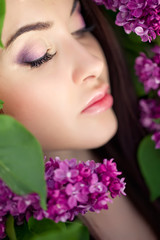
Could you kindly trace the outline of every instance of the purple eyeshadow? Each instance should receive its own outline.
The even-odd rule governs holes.
[[[44,48],[42,51],[42,48],[37,49],[36,47],[36,49],[34,48],[28,49],[27,47],[26,49],[24,48],[19,54],[17,57],[17,62],[18,64],[22,64],[28,62],[32,62],[44,56],[46,52],[45,52]]]
[[[33,51],[31,54],[31,52],[27,50],[23,50],[19,55],[17,58],[17,62],[20,64],[27,62],[31,62],[37,59],[37,55],[36,57],[34,53],[33,55]]]

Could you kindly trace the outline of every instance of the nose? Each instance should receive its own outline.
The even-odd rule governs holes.
[[[94,79],[95,80],[99,78],[102,72],[104,67],[104,63],[103,58],[101,53],[100,55],[100,49],[96,42],[92,42],[91,45],[78,42],[76,39],[72,39],[70,47],[71,51],[70,50],[69,58],[72,68],[72,79],[75,84],[81,84],[84,82],[89,81]]]

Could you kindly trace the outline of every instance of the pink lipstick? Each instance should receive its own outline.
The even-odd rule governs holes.
[[[100,94],[95,96],[87,105],[82,111],[82,113],[89,114],[97,114],[103,112],[112,107],[113,103],[113,96],[112,98],[111,94],[107,93],[102,94],[102,93]]]

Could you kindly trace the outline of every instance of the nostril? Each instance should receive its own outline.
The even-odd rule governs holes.
[[[91,75],[87,76],[87,77],[83,79],[83,81],[87,81],[87,80],[96,78],[96,76],[94,75]]]
[[[90,63],[86,65],[85,63],[82,63],[78,65],[77,66],[73,71],[73,73],[72,77],[73,81],[77,84],[80,84],[84,82],[89,81],[95,80],[99,78],[103,71],[103,67],[104,65],[102,61],[102,64],[97,62],[97,65],[96,62],[90,62]]]

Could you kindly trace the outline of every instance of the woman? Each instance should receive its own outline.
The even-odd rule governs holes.
[[[109,210],[99,214],[89,213],[82,218],[96,239],[111,239],[115,240],[126,239],[143,239],[147,240],[158,239],[159,234],[159,220],[158,205],[149,203],[149,195],[137,165],[136,156],[136,149],[139,141],[143,135],[142,131],[138,123],[137,112],[137,102],[125,64],[120,49],[109,25],[104,19],[94,2],[90,0],[75,1],[71,0],[48,0],[44,1],[38,0],[6,0],[6,14],[2,36],[2,42],[6,48],[0,50],[0,97],[4,102],[4,113],[13,116],[35,135],[41,144],[45,154],[52,156],[60,155],[61,159],[75,157],[83,160],[94,159],[99,161],[104,157],[114,157],[127,180],[127,198],[120,198],[114,201]]]

